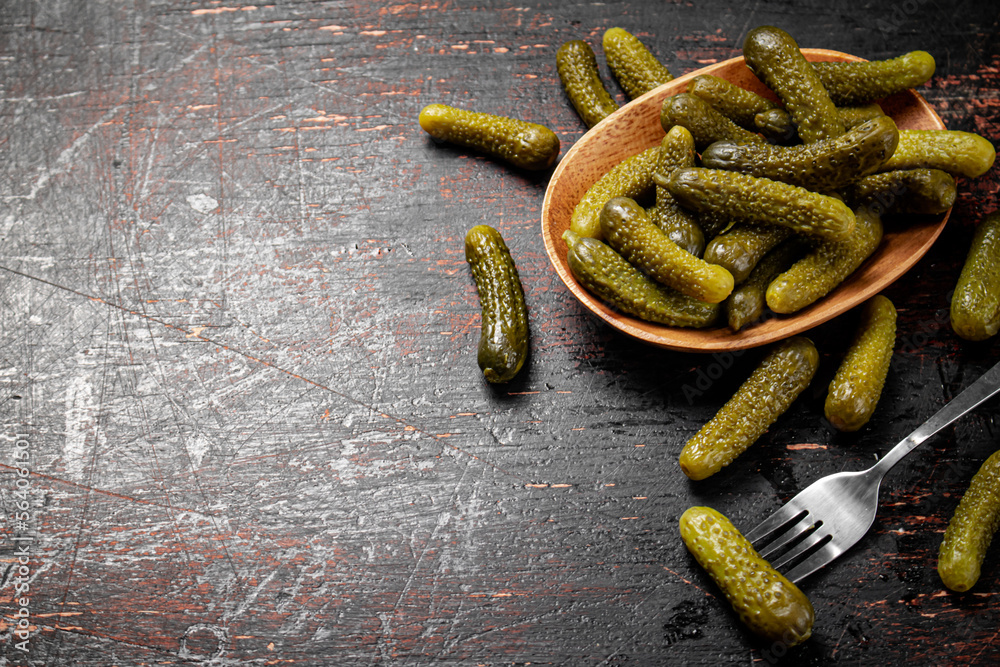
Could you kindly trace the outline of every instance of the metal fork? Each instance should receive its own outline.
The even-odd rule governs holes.
[[[878,493],[882,479],[891,468],[920,444],[1000,392],[1000,363],[998,363],[893,448],[871,468],[863,471],[837,473],[821,478],[800,492],[777,511],[746,534],[761,555],[793,582],[797,582],[833,561],[863,537],[874,522],[878,504]]]

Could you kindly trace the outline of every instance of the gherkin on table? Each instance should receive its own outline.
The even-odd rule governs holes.
[[[616,27],[605,31],[602,40],[602,47],[608,66],[629,98],[634,99],[672,80],[673,76],[670,72],[636,36],[621,28]]]
[[[1000,525],[1000,451],[996,451],[988,458],[974,475],[967,490],[963,495],[947,527],[939,550],[938,563],[938,573],[944,585],[955,592],[965,592],[972,588],[980,577],[982,564],[993,537]]]
[[[950,313],[951,326],[957,335],[971,341],[982,341],[996,335],[1000,329],[1000,211],[990,215],[977,226],[952,298]]]
[[[786,649],[806,641],[811,635],[815,617],[814,608],[805,594],[794,584],[776,570],[754,550],[751,544],[733,525],[728,518],[712,508],[696,506],[684,511],[679,522],[680,535],[685,546],[718,586],[741,621],[754,633],[767,641],[781,643]]]
[[[896,309],[889,299],[881,295],[877,295],[865,303],[855,336],[829,387],[824,406],[824,413],[828,421],[838,430],[848,432],[857,431],[870,420],[880,399],[891,360],[896,336]]]
[[[461,109],[441,104],[431,104],[424,107],[420,113],[418,121],[422,129],[436,139],[467,147],[527,170],[540,170],[552,166],[560,152],[560,141],[553,131],[542,125],[508,117]]]
[[[742,384],[734,395],[683,447],[679,460],[681,469],[691,480],[702,480],[708,478],[730,464],[756,441],[790,406],[809,385],[818,367],[819,355],[815,345],[807,337],[797,336],[773,346],[747,380]]]
[[[518,273],[507,246],[499,232],[488,225],[476,225],[467,232],[465,239],[465,256],[474,277],[481,303],[482,315],[481,332],[477,360],[486,380],[492,383],[503,383],[512,380],[521,369],[527,357],[529,344],[528,319],[523,290]]]
[[[618,109],[618,105],[604,86],[599,73],[596,57],[593,50],[588,43],[581,40],[570,40],[561,45],[556,54],[557,70],[563,87],[574,108],[589,129]]]

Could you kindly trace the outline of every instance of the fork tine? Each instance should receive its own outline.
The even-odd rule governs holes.
[[[830,541],[792,569],[785,573],[786,578],[795,583],[797,583],[806,577],[830,563],[843,553],[843,549],[836,545],[834,541]]]
[[[796,504],[794,504],[794,498],[788,502],[759,524],[744,535],[752,543],[757,542],[763,538],[769,536],[788,523],[794,520],[798,523],[806,511]]]
[[[815,522],[809,513],[805,513],[796,521],[778,534],[771,536],[770,541],[757,549],[760,556],[768,560],[774,555],[794,545],[804,539],[815,530]]]
[[[825,541],[832,538],[830,531],[818,528],[800,542],[794,546],[786,553],[772,563],[774,568],[781,570],[791,563],[795,561],[813,548]]]

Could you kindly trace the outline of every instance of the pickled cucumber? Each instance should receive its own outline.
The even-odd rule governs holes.
[[[962,338],[973,341],[985,340],[997,334],[1000,329],[1000,213],[993,213],[980,223],[976,230],[952,298],[950,315],[952,328]]]
[[[838,430],[848,432],[857,431],[869,421],[880,398],[891,360],[896,336],[896,309],[888,298],[877,294],[864,305],[860,324],[846,355],[829,386],[824,408],[826,418]]]
[[[419,116],[419,125],[428,133],[436,139],[468,147],[526,170],[541,170],[551,166],[559,155],[560,145],[558,137],[547,127],[518,119],[460,109],[440,104],[432,104],[423,108]]]
[[[744,59],[751,70],[762,81],[783,101],[797,128],[798,134],[804,144],[840,136],[844,131],[844,125],[834,105],[812,65],[803,56],[796,42],[787,32],[772,26],[761,26],[750,31],[743,44]]]
[[[914,51],[892,59],[876,61],[836,62],[813,62],[813,67],[828,94],[837,106],[863,105],[901,91],[922,85],[933,76],[935,69],[935,59],[926,51]]]
[[[956,181],[949,173],[936,169],[917,168],[896,170],[866,176],[850,186],[845,193],[846,198],[855,206],[869,207],[877,214],[941,214],[953,206],[957,193]]]
[[[761,259],[770,251],[795,234],[791,229],[775,225],[738,223],[727,231],[717,236],[707,245],[704,256],[705,261],[722,266],[732,274],[736,285],[740,285],[744,282]]]
[[[709,103],[712,107],[744,129],[755,131],[755,116],[760,113],[779,108],[775,102],[723,79],[712,75],[700,75],[693,78],[688,84],[687,91]]]
[[[701,150],[716,141],[729,140],[739,143],[765,143],[764,138],[758,134],[744,129],[715,109],[706,101],[690,93],[680,93],[664,99],[661,109],[660,120],[664,131],[669,131],[672,126],[679,125],[688,129],[694,138],[696,149]]]
[[[766,290],[771,281],[778,275],[788,269],[803,253],[803,246],[798,239],[790,239],[766,254],[757,264],[743,283],[736,287],[724,303],[727,321],[731,330],[738,331],[747,325],[759,319],[763,313],[766,305]]]
[[[694,256],[669,239],[649,218],[644,210],[634,200],[626,198],[614,198],[605,205],[600,216],[603,235],[609,245],[630,263],[655,280],[685,295],[710,303],[719,303],[729,295],[733,288],[733,277],[723,268],[706,262]]]
[[[473,275],[481,301],[482,315],[481,335],[478,350],[477,360],[486,380],[492,383],[508,382],[518,373],[527,357],[529,344],[527,311],[522,287],[517,270],[502,236],[497,230],[486,225],[476,225],[469,230],[465,238],[465,256]]]
[[[618,105],[604,86],[599,73],[596,57],[590,45],[582,40],[570,40],[561,45],[556,54],[557,71],[564,89],[572,105],[589,129],[618,109]]]
[[[567,259],[570,270],[578,282],[587,290],[623,312],[647,321],[671,326],[697,328],[709,327],[717,321],[720,311],[719,304],[709,304],[681,294],[662,285],[644,274],[625,260],[607,244],[596,239],[583,237],[567,229],[562,238],[567,244]]]
[[[805,642],[811,635],[815,614],[810,601],[798,587],[778,572],[754,550],[750,543],[725,516],[712,508],[695,506],[685,511],[680,518],[680,533],[685,546],[718,586],[742,622],[757,635],[770,642],[779,642],[787,648]]]
[[[727,216],[731,219],[749,222],[780,225],[805,234],[825,239],[835,240],[847,238],[854,226],[854,215],[849,207],[840,200],[793,185],[733,172],[703,168],[677,169],[666,183],[666,187],[681,205],[698,212],[713,212]]]
[[[786,410],[811,381],[818,367],[819,355],[813,343],[806,337],[793,337],[774,346],[735,394],[685,445],[679,458],[681,470],[692,480],[702,480],[716,473],[729,464],[755,442]]]
[[[821,298],[838,286],[872,254],[881,242],[883,231],[882,219],[869,209],[859,208],[855,210],[857,226],[845,241],[823,241],[818,243],[801,259],[774,280],[768,288],[766,298],[768,307],[776,313],[787,314],[797,312]]]
[[[795,146],[778,146],[767,144],[753,144],[741,145],[728,141],[713,143],[702,152],[702,165],[707,168],[723,169],[784,182],[817,191],[835,191],[877,170],[894,152],[898,139],[898,131],[893,120],[886,115],[861,124],[838,137]]]
[[[571,217],[570,230],[583,237],[602,238],[599,218],[601,210],[606,202],[615,197],[639,198],[654,187],[653,177],[660,154],[660,146],[656,145],[624,160],[614,167],[590,187],[575,207]]]
[[[670,193],[663,186],[655,185],[655,202],[648,212],[650,218],[670,239],[693,255],[701,257],[705,247],[705,239],[703,231],[697,221],[678,205]],[[695,151],[693,138],[688,130],[681,126],[674,126],[664,137],[660,145],[660,153],[654,173],[669,176],[675,169],[695,166]]]
[[[944,585],[955,592],[964,592],[972,588],[979,578],[983,561],[993,537],[1000,525],[1000,450],[991,455],[974,475],[955,512],[946,530],[939,550],[938,573]]]
[[[800,142],[797,129],[789,113],[781,108],[773,108],[759,113],[755,115],[752,126],[748,128],[756,130],[775,143],[786,145],[794,144]],[[865,106],[855,107],[838,107],[837,112],[844,124],[845,132],[867,121],[885,115],[880,106],[876,102]]]
[[[621,28],[614,27],[606,31],[602,39],[602,46],[607,63],[613,74],[629,98],[634,99],[659,86],[672,80],[673,76],[669,71],[635,36]]]
[[[991,168],[995,160],[995,149],[989,141],[978,134],[955,130],[900,130],[898,144],[893,156],[882,165],[881,170],[886,171],[901,169],[926,168],[940,169],[953,175],[975,178],[984,174]]]

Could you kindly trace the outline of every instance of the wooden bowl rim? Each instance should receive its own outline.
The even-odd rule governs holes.
[[[726,71],[745,62],[740,55],[685,74],[626,104],[585,133],[565,154],[552,174],[544,197],[541,215],[543,241],[551,263],[564,284],[589,311],[617,330],[644,342],[661,348],[680,351],[714,353],[747,349],[778,341],[805,332],[859,305],[896,281],[923,257],[940,235],[951,213],[951,209],[939,216],[929,216],[921,222],[901,230],[887,230],[879,249],[844,283],[815,304],[791,316],[766,315],[765,319],[738,332],[733,332],[723,324],[709,329],[685,329],[649,323],[618,311],[584,289],[570,272],[566,259],[566,247],[560,235],[569,227],[569,215],[555,221],[553,211],[557,192],[578,157],[596,151],[603,135],[620,128],[630,115],[655,104],[657,112],[664,98],[686,90],[688,82],[696,76]],[[919,247],[910,254],[879,272],[877,280],[866,283],[864,279],[886,250],[887,239],[908,237],[917,239]],[[893,107],[912,108],[935,129],[947,129],[931,106],[916,91],[908,90],[880,102],[896,101]],[[858,56],[826,49],[801,49],[809,61],[863,61]],[[579,185],[579,198],[599,177],[599,173],[592,182]],[[754,78],[760,93],[773,95]]]

